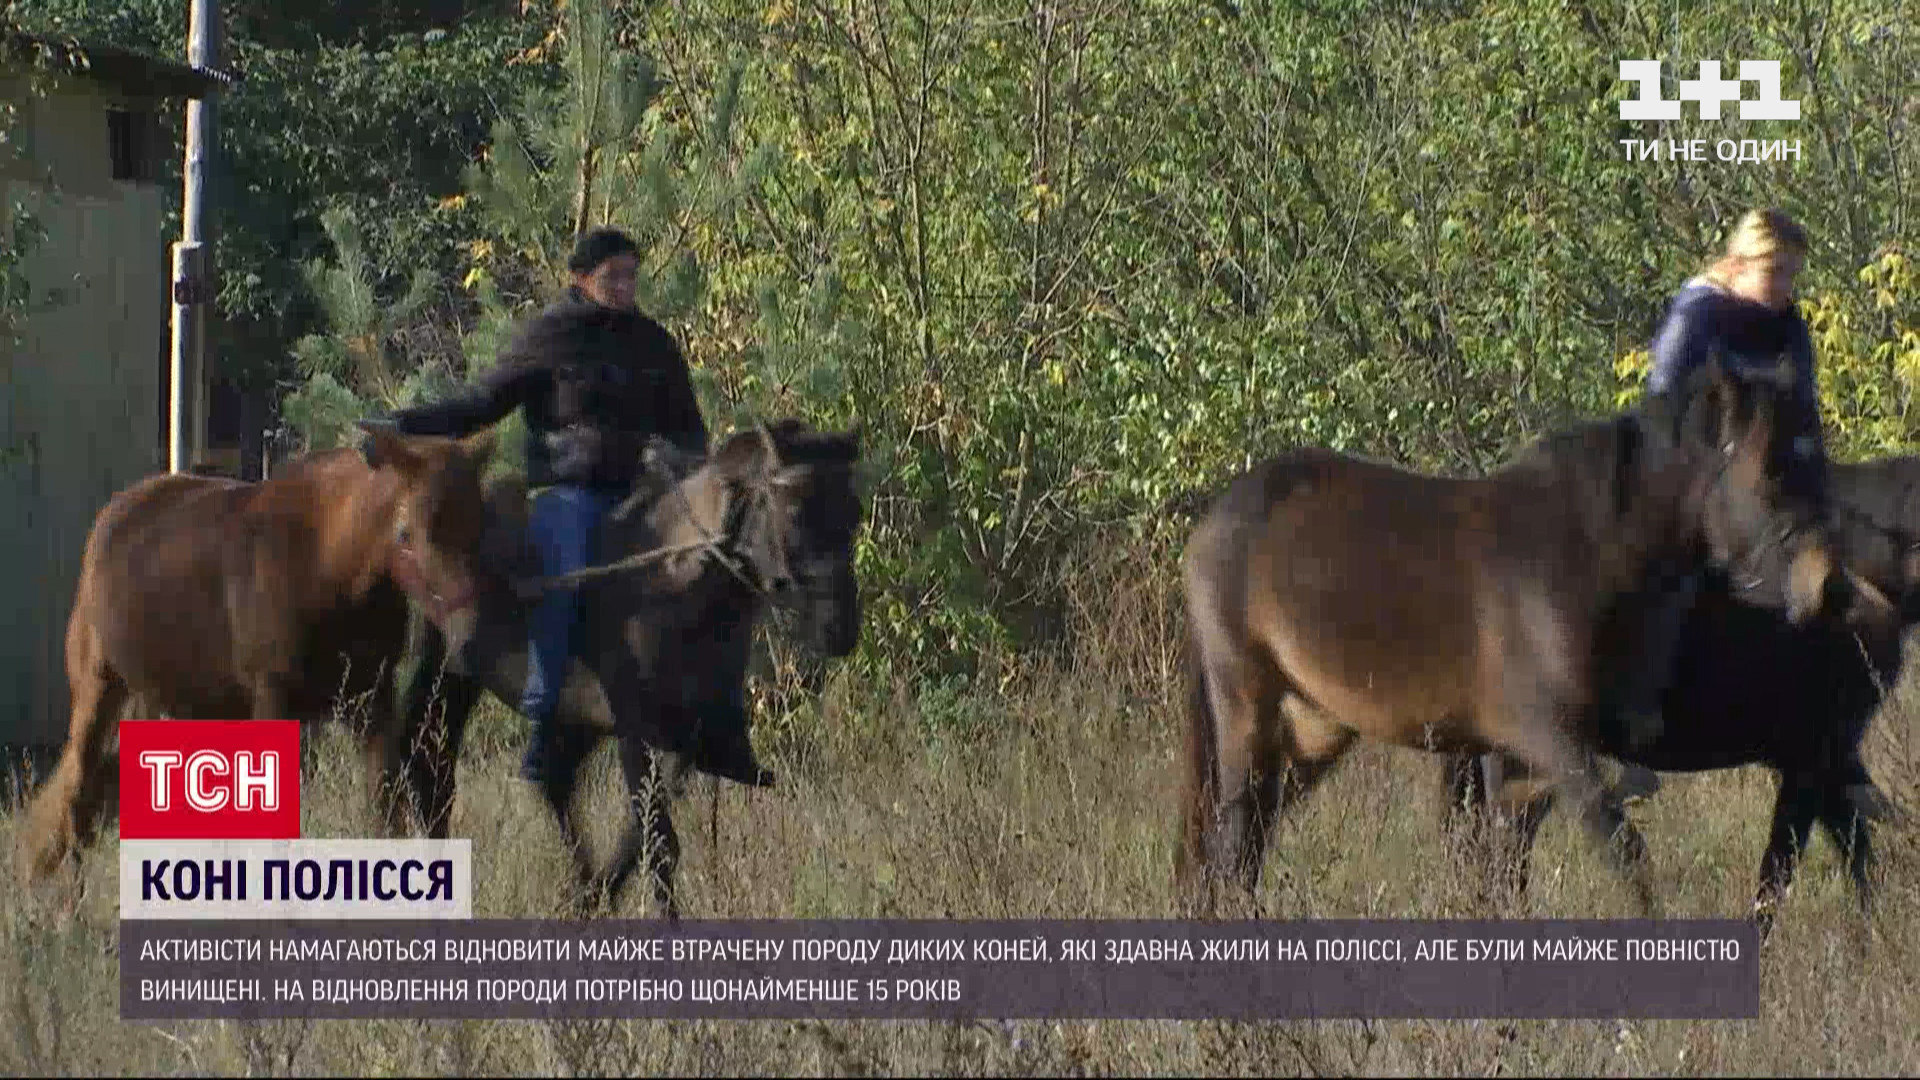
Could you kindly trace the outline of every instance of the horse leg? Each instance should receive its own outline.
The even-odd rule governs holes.
[[[592,866],[584,840],[574,823],[573,808],[577,794],[580,769],[594,745],[592,740],[570,725],[561,723],[556,716],[549,746],[549,766],[541,789],[556,819],[556,823],[569,850],[575,869],[576,883],[584,889],[592,886]]]
[[[1770,935],[1779,907],[1790,890],[1798,858],[1807,846],[1815,818],[1824,808],[1822,790],[1799,776],[1782,772],[1768,844],[1762,856],[1759,885],[1753,904],[1752,916],[1758,928],[1762,943]]]
[[[1874,905],[1872,878],[1875,861],[1869,819],[1856,803],[1852,794],[1843,787],[1837,785],[1827,791],[1818,820],[1845,859],[1859,912],[1863,919],[1871,917]]]
[[[105,779],[100,773],[104,749],[113,732],[114,723],[130,699],[129,688],[105,660],[104,651],[91,629],[77,622],[67,638],[71,703],[69,736],[56,769],[28,811],[21,837],[21,854],[29,880],[40,880],[92,841]]]
[[[1474,824],[1486,814],[1489,802],[1482,756],[1463,753],[1449,753],[1445,759],[1441,814],[1443,831],[1451,833]]]
[[[273,673],[259,673],[250,678],[251,716],[257,719],[285,719],[285,694],[281,677]]]
[[[1530,880],[1531,853],[1539,831],[1554,804],[1554,791],[1522,763],[1500,752],[1478,759],[1483,765],[1483,796],[1487,808],[1489,876],[1497,891],[1482,898],[1490,904],[1514,903],[1526,894]]]
[[[1863,918],[1871,915],[1874,899],[1872,878],[1875,861],[1871,830],[1873,819],[1883,812],[1882,796],[1862,762],[1856,759],[1827,790],[1818,820],[1846,859],[1858,906]]]
[[[1198,711],[1196,738],[1212,745],[1195,748],[1212,759],[1211,782],[1193,794],[1189,810],[1189,848],[1182,869],[1184,878],[1197,866],[1203,878],[1205,909],[1212,909],[1214,887],[1223,873],[1222,863],[1231,858],[1238,879],[1250,898],[1257,885],[1264,842],[1260,810],[1278,802],[1278,777],[1269,769],[1271,734],[1265,727],[1275,718],[1279,702],[1274,690],[1276,672],[1237,644],[1218,643],[1217,652],[1199,658],[1193,707]]]
[[[404,835],[407,831],[405,806],[411,793],[411,784],[402,785],[407,780],[401,755],[405,747],[405,732],[395,730],[401,716],[396,709],[393,696],[396,691],[394,665],[387,660],[381,664],[371,697],[367,722],[363,735],[369,793],[385,836],[390,838]]]
[[[680,918],[673,883],[682,848],[669,811],[687,767],[680,755],[653,751],[639,738],[629,735],[620,738],[621,761],[628,789],[630,809],[627,825],[606,873],[601,890],[607,904],[614,905],[643,855],[653,884],[655,906],[663,917],[674,923]]]
[[[468,721],[479,702],[481,687],[475,678],[446,669],[447,649],[444,636],[416,614],[418,664],[405,685],[399,709],[399,729],[404,732],[407,778],[429,838],[442,839],[448,835],[456,789],[457,765]]]
[[[1319,784],[1352,743],[1356,733],[1329,720],[1297,692],[1282,692],[1278,699],[1282,721],[1275,738],[1269,741],[1259,766],[1251,827],[1245,834],[1241,869],[1245,889],[1253,892],[1266,847],[1277,824]]]
[[[1654,918],[1657,906],[1650,879],[1645,839],[1628,819],[1616,793],[1599,781],[1597,757],[1572,739],[1562,717],[1544,696],[1524,702],[1528,706],[1514,712],[1519,723],[1510,736],[1509,752],[1529,769],[1535,770],[1553,782],[1577,808],[1588,833],[1607,854],[1611,864],[1631,888],[1643,917]]]

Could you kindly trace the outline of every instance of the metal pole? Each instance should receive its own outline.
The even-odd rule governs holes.
[[[206,369],[207,309],[211,301],[207,251],[203,242],[204,202],[207,166],[213,150],[214,101],[209,97],[189,99],[187,110],[182,239],[173,247],[170,468],[173,473],[187,472],[204,457],[206,421]],[[191,0],[188,59],[195,68],[217,67],[219,41],[216,0]]]

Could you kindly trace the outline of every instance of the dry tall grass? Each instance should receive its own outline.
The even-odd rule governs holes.
[[[1920,1074],[1920,831],[1910,824],[1881,829],[1882,903],[1873,923],[1862,927],[1830,845],[1817,840],[1762,961],[1762,1019],[1742,1022],[1019,1022],[189,1022],[139,1026],[118,1021],[113,839],[89,854],[86,895],[75,915],[26,894],[9,875],[0,889],[0,1073],[293,1074],[1253,1074]],[[1118,552],[1098,567],[1079,567],[1098,608],[1073,613],[1079,643],[1066,662],[1013,664],[975,696],[914,695],[906,686],[857,686],[837,671],[822,699],[777,711],[759,733],[785,784],[770,795],[700,787],[676,809],[685,844],[682,898],[690,917],[1006,917],[1123,918],[1170,914],[1179,746],[1173,608],[1165,578],[1141,579]],[[1540,835],[1531,893],[1510,911],[1477,906],[1478,878],[1438,826],[1439,758],[1370,748],[1357,752],[1277,834],[1261,899],[1268,917],[1630,916],[1630,898],[1566,815],[1555,815]],[[1772,777],[1754,769],[1667,779],[1665,790],[1635,811],[1652,847],[1660,893],[1669,916],[1734,916],[1746,911],[1768,822]],[[552,914],[548,884],[568,871],[552,823],[537,799],[511,778],[523,727],[492,702],[466,747],[454,835],[475,837],[476,914],[490,917]],[[320,739],[303,795],[306,835],[365,835],[371,824],[351,739],[336,728]],[[1920,805],[1920,701],[1904,684],[1874,729],[1870,760],[1884,789],[1907,810]],[[599,851],[613,839],[618,773],[603,750],[591,776]],[[623,915],[645,917],[644,890],[634,887]]]

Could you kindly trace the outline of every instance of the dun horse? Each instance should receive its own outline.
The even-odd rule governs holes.
[[[1597,748],[1608,755],[1659,770],[1694,772],[1764,763],[1779,775],[1769,839],[1762,857],[1753,910],[1763,934],[1768,932],[1817,820],[1844,856],[1861,911],[1871,909],[1872,821],[1886,806],[1863,761],[1861,742],[1903,666],[1903,632],[1920,618],[1920,456],[1831,465],[1832,539],[1842,562],[1864,581],[1847,617],[1794,625],[1774,605],[1744,601],[1724,575],[1710,575],[1680,641],[1674,673],[1662,703],[1666,722],[1657,740],[1630,746],[1612,713],[1596,724]],[[1460,754],[1449,762],[1449,809],[1484,809],[1486,791],[1520,766],[1501,754],[1479,759]],[[1544,798],[1511,820],[1519,841],[1511,884],[1524,889],[1528,852],[1552,802]]]
[[[262,483],[194,475],[151,476],[118,493],[97,515],[84,553],[65,644],[72,717],[62,759],[30,808],[20,853],[30,878],[42,878],[91,841],[101,807],[103,759],[122,713],[133,701],[168,716],[199,719],[326,719],[343,695],[368,694],[375,721],[367,728],[369,761],[376,785],[392,770],[387,748],[393,661],[404,648],[409,601],[425,607],[456,639],[466,638],[474,591],[472,560],[483,520],[482,469],[493,448],[490,435],[463,442],[376,433],[368,456],[348,448],[307,457]],[[387,829],[398,832],[395,809],[389,799]]]
[[[1211,904],[1215,877],[1229,860],[1249,895],[1257,884],[1268,832],[1280,811],[1310,790],[1356,738],[1433,751],[1505,751],[1572,797],[1599,838],[1627,830],[1613,863],[1635,886],[1643,911],[1654,907],[1630,824],[1590,777],[1592,737],[1586,712],[1607,673],[1592,662],[1657,556],[1743,567],[1786,565],[1775,549],[1794,546],[1790,588],[1796,620],[1819,610],[1834,562],[1819,540],[1810,503],[1780,488],[1792,433],[1775,424],[1789,393],[1786,374],[1733,379],[1715,363],[1702,368],[1679,401],[1659,396],[1634,412],[1545,437],[1503,468],[1477,480],[1430,477],[1324,450],[1306,448],[1271,459],[1234,481],[1197,526],[1183,566],[1191,682],[1186,821],[1175,876],[1185,898]]]
[[[587,897],[613,903],[645,853],[657,902],[669,918],[678,917],[672,882],[680,847],[668,810],[683,786],[690,754],[702,739],[747,739],[745,685],[755,624],[770,600],[801,607],[815,645],[831,657],[845,656],[856,646],[861,615],[852,551],[861,517],[853,467],[860,456],[857,434],[813,431],[795,420],[733,435],[694,468],[666,465],[650,451],[648,472],[665,490],[644,515],[615,512],[604,526],[599,550],[610,554],[609,572],[590,583],[582,618],[588,661],[573,663],[557,712],[544,794],[557,818]],[[525,603],[500,589],[482,592],[479,625],[467,649],[450,651],[443,635],[423,624],[419,663],[401,707],[413,764],[410,775],[432,837],[446,836],[455,794],[454,774],[466,723],[484,688],[505,702],[517,701],[527,676]],[[595,873],[572,817],[580,764],[608,737],[616,738],[633,809],[624,834],[604,873]],[[490,548],[515,545],[524,532],[523,509],[507,492],[493,501],[496,520]]]

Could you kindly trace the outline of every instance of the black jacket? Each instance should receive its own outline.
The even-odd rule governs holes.
[[[469,391],[439,403],[398,411],[391,417],[403,433],[461,437],[505,417],[516,406],[525,408],[527,480],[532,487],[563,483],[622,493],[630,490],[640,469],[640,455],[649,437],[658,435],[699,456],[707,453],[708,432],[699,411],[686,360],[669,334],[657,322],[635,310],[608,310],[571,288],[567,295],[524,324],[498,361]]]

